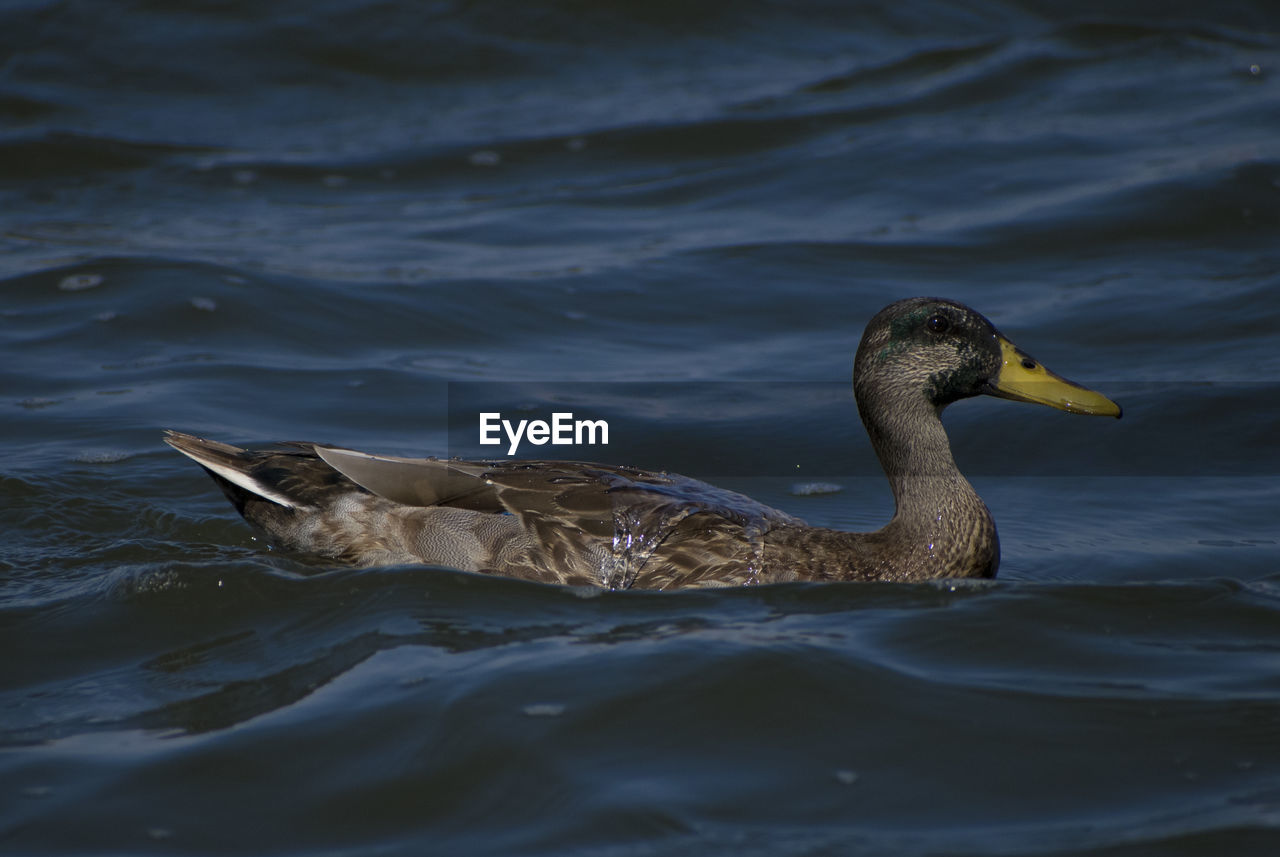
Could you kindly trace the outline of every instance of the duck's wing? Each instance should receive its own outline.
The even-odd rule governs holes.
[[[726,561],[742,561],[774,526],[804,526],[801,520],[739,494],[682,476],[617,466],[551,461],[471,461],[403,458],[375,455],[340,448],[316,446],[316,453],[329,465],[370,492],[398,503],[414,506],[446,506],[516,516],[541,547],[547,563],[563,568],[584,561],[593,566],[603,586],[628,589],[656,554],[669,566],[674,559],[665,549],[681,544],[681,555],[698,555],[698,566],[714,565],[718,550]],[[668,569],[677,578],[681,569]]]
[[[457,459],[408,458],[371,454],[337,447],[314,445],[315,451],[326,463],[368,491],[398,503],[414,506],[449,506],[518,515],[529,510],[554,511],[568,519],[583,515],[589,518],[611,517],[617,508],[641,505],[672,506],[715,515],[743,524],[755,519],[779,524],[804,525],[799,519],[738,493],[680,475],[621,466],[565,461],[469,461]]]
[[[365,489],[394,502],[411,506],[455,505],[485,511],[500,511],[501,507],[493,502],[485,503],[485,498],[492,493],[485,485],[483,464],[450,459],[424,458],[406,458],[372,454],[316,444],[314,450],[324,462]],[[483,504],[479,507],[467,504],[468,499]]]

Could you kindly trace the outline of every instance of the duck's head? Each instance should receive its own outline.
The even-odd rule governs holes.
[[[887,306],[869,322],[857,352],[854,370],[855,394],[865,420],[875,407],[911,412],[926,402],[937,411],[957,400],[982,394],[1047,405],[1067,412],[1121,417],[1121,407],[1106,397],[1054,374],[1003,336],[985,316],[962,304],[939,298],[910,298]]]

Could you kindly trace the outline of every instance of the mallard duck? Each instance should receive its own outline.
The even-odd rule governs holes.
[[[983,394],[1046,405],[1073,413],[1121,417],[1121,407],[1106,397],[1054,375],[1009,341],[983,315],[954,301],[915,297],[891,304],[870,320],[855,356],[853,380],[856,404],[895,497],[896,513],[876,532],[856,533],[817,527],[737,493],[681,476],[612,465],[548,461],[478,461],[397,458],[312,443],[287,443],[274,450],[254,451],[171,431],[164,440],[205,468],[245,519],[281,548],[354,565],[427,564],[538,581],[619,589],[729,586],[795,581],[902,581],[995,576],[1000,555],[996,529],[987,507],[956,467],[940,416],[948,403]]]

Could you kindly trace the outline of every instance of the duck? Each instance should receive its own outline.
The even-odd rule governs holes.
[[[921,296],[891,303],[869,320],[854,358],[853,393],[859,414],[892,490],[896,510],[886,525],[870,533],[818,527],[741,494],[677,474],[609,464],[536,460],[472,460],[393,457],[322,444],[292,442],[254,451],[176,431],[166,431],[165,442],[203,467],[246,521],[277,548],[335,563],[360,567],[417,564],[554,584],[621,590],[744,586],[802,581],[912,582],[995,577],[1001,556],[996,527],[988,508],[956,465],[940,414],[957,400],[983,395],[1043,405],[1071,413],[1121,417],[1121,406],[1102,394],[1057,376],[1004,336],[986,317],[959,302]]]

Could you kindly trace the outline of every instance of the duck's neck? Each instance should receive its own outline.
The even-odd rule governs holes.
[[[909,401],[859,403],[871,441],[890,483],[896,506],[894,518],[881,532],[912,545],[921,555],[917,560],[937,569],[935,576],[994,576],[1000,553],[994,523],[984,503],[957,468],[938,409],[919,396]]]

